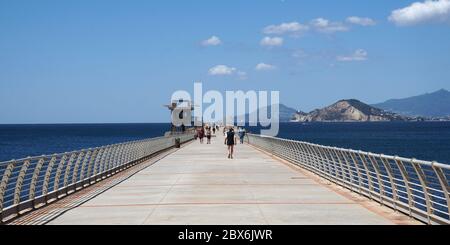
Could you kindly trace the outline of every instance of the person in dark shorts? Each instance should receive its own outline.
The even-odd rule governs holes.
[[[224,142],[228,147],[228,157],[229,159],[233,159],[234,150],[234,146],[237,142],[235,133],[233,128],[230,128],[226,134],[225,142]]]
[[[211,131],[211,127],[208,126],[206,129],[207,144],[211,144],[211,138],[212,136]]]
[[[198,136],[200,140],[200,142],[202,145],[204,141],[203,140],[204,136],[205,138],[205,132],[203,127],[202,126],[198,132]]]

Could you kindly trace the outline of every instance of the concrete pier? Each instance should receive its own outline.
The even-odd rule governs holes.
[[[272,224],[302,224],[307,225],[330,224],[337,225],[341,224],[362,225],[419,224],[404,215],[383,207],[379,204],[366,199],[318,178],[299,168],[275,158],[248,145],[236,145],[235,160],[227,159],[223,135],[213,138],[211,145],[193,142],[171,153],[119,183],[112,186],[102,193],[52,218],[48,224],[120,224],[141,225],[172,224],[183,225],[216,224],[234,225],[241,224],[255,225]],[[51,212],[52,208],[50,204],[46,212]]]

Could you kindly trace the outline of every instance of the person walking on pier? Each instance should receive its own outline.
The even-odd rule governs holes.
[[[234,130],[233,128],[230,128],[226,134],[225,143],[227,145],[228,149],[228,159],[233,159],[234,150],[234,146],[237,142]]]
[[[212,136],[211,131],[211,127],[208,126],[206,129],[207,144],[211,144],[211,138]]]
[[[205,137],[205,132],[203,127],[201,127],[198,131],[198,137],[200,141],[201,144],[203,144],[204,140],[203,142],[204,135]]]
[[[240,127],[238,131],[238,133],[240,140],[240,144],[243,144],[244,143],[244,139],[246,132],[244,128]]]
[[[194,140],[196,141],[197,140],[199,135],[199,131],[198,128],[195,128]]]

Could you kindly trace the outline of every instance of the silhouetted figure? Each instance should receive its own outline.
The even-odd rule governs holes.
[[[212,138],[211,132],[211,128],[209,127],[207,127],[206,130],[207,144],[211,144],[211,136]]]
[[[239,128],[238,133],[240,140],[240,144],[243,144],[244,142],[244,140],[246,132],[244,128]]]
[[[226,134],[225,143],[228,147],[228,157],[229,159],[233,159],[234,150],[234,146],[237,142],[233,127],[232,129],[231,127]]]
[[[199,132],[199,135],[200,143],[203,144],[205,135],[205,130],[202,126]]]

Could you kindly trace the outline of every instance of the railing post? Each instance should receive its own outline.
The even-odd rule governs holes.
[[[123,165],[125,162],[127,153],[129,153],[130,145],[129,143],[126,143],[121,149],[119,156],[118,161],[115,166],[120,170]],[[117,170],[116,171],[117,173]]]
[[[20,169],[19,175],[16,181],[15,191],[14,192],[14,205],[18,205],[20,202],[21,197],[20,196],[22,188],[23,181],[27,171],[30,164],[30,160],[28,159],[22,163],[21,171]]]
[[[92,154],[87,168],[87,175],[86,173],[87,184],[91,184],[91,177],[93,176],[92,171],[93,173],[92,168],[95,168],[94,162],[95,164],[96,162],[99,151],[99,149],[95,149]]]
[[[354,191],[353,182],[355,178],[352,170],[348,159],[346,157],[344,153],[344,152],[339,149],[335,149],[337,155],[339,152],[340,154],[344,160],[345,164],[346,164],[348,173],[350,178],[350,190],[353,191]],[[359,179],[358,178],[359,187],[360,185]]]
[[[57,159],[55,155],[51,158],[51,159],[47,167],[46,173],[44,179],[42,194],[42,195],[46,195],[48,192],[48,187],[51,174],[55,163]]]
[[[121,145],[117,147],[117,150],[115,155],[114,158],[113,162],[111,162],[111,165],[110,170],[112,170],[116,168],[118,165],[119,167],[121,157],[123,153],[123,149],[125,148],[125,144],[121,144]],[[117,171],[116,169],[115,171]]]
[[[290,141],[282,141],[282,145],[281,148],[282,152],[281,155],[285,155],[288,160],[296,162],[295,161],[293,157],[294,156]]]
[[[345,173],[342,161],[337,153],[337,148],[335,147],[329,149],[330,155],[334,162],[336,162],[333,156],[333,153],[336,158],[337,158],[337,162],[339,165],[340,166],[341,178],[342,185],[344,186],[346,185],[350,187],[348,188],[352,188],[351,184],[346,183],[346,173]]]
[[[45,162],[45,158],[44,156],[40,158],[34,170],[34,172],[31,181],[29,195],[29,199],[32,200],[36,199],[35,198],[35,191],[39,175],[42,167]],[[33,200],[33,208],[37,205],[36,204]]]
[[[101,161],[99,168],[99,173],[101,174],[101,178],[103,178],[104,173],[106,173],[108,169],[109,160],[111,157],[113,150],[113,146],[108,146],[105,151],[104,156]]]
[[[359,180],[360,186],[359,190],[361,194],[362,192],[363,185],[362,184],[364,180],[364,178],[358,162],[356,154],[353,152],[349,152],[350,155],[353,161],[355,167],[356,167]],[[371,185],[369,183],[370,183],[370,179],[369,179],[367,184],[368,184],[368,189],[369,199],[372,199],[372,194],[370,190]],[[368,177],[367,174],[366,176]]]
[[[80,171],[80,181],[83,181],[85,179],[86,171],[86,167],[90,162],[92,158],[92,153],[93,155],[92,149],[88,149],[88,150],[83,160]],[[83,183],[80,184],[83,186]]]
[[[396,212],[397,210],[397,201],[399,200],[398,197],[396,185],[394,181],[394,174],[391,167],[389,162],[386,162],[386,160],[382,154],[379,157],[384,165],[384,166],[386,170],[390,181],[393,198],[393,207]]]
[[[411,159],[411,163],[413,166],[419,178],[420,183],[422,188],[425,199],[427,211],[427,215],[428,223],[431,224],[431,215],[433,214],[432,205],[430,199],[430,198],[427,187],[427,181],[424,173],[420,165],[415,162],[417,160],[415,159]]]
[[[339,181],[339,178],[336,163],[335,164],[334,160],[329,160],[331,159],[327,156],[329,155],[328,148],[324,147],[321,147],[317,146],[317,148],[321,155],[323,159],[325,159],[327,167],[328,167],[330,175],[332,178],[334,175],[334,181],[337,185]],[[333,168],[334,174],[330,171],[331,167]]]
[[[305,160],[304,157],[304,153],[300,146],[301,145],[297,142],[293,142],[293,143],[295,150],[296,157],[297,161],[297,164],[300,165],[305,166],[304,164]],[[309,169],[308,167],[307,169]]]
[[[102,161],[104,158],[105,153],[106,149],[104,147],[99,150],[99,151],[96,159],[94,165],[93,169],[93,173],[92,176],[96,176],[98,172],[99,174],[100,172],[100,165]],[[97,178],[95,178],[94,181],[97,181]]]
[[[371,200],[372,199],[372,195],[374,191],[372,180],[372,177],[369,171],[369,169],[365,158],[362,151],[358,151],[358,155],[361,160],[362,164],[363,164],[366,175],[368,181],[370,196]]]
[[[307,161],[308,166],[313,172],[314,173],[318,175],[322,175],[320,171],[319,161],[316,159],[318,159],[312,151],[310,145],[306,143],[302,143],[303,148],[304,148],[306,153]]]
[[[297,141],[296,145],[299,152],[299,153],[301,164],[302,165],[307,168],[310,169],[310,166],[308,166],[307,161],[307,157],[306,153],[307,154],[304,148],[303,147],[302,143],[298,142]]]
[[[103,170],[102,170],[104,177],[107,177],[110,173],[111,167],[114,160],[115,156],[116,155],[118,146],[111,146],[109,150],[108,149],[108,154],[103,165]]]
[[[379,197],[381,205],[384,205],[383,196],[385,196],[384,186],[381,178],[380,169],[377,161],[369,154],[367,154],[367,156],[370,161],[370,162],[372,165],[376,175],[378,184],[379,186]]]
[[[442,169],[443,168],[436,167],[436,162],[432,162],[432,168],[434,171],[438,179],[442,189],[446,202],[448,210],[447,210],[450,220],[450,201],[449,192],[450,188],[448,183],[449,183]]]
[[[324,178],[330,181],[330,177],[328,176],[330,173],[329,168],[328,170],[328,165],[325,164],[325,162],[319,152],[317,152],[317,150],[314,145],[309,144],[308,146],[311,151],[311,155],[314,159],[314,161],[317,165],[318,166],[318,170],[322,170],[322,172],[321,173]]]
[[[86,154],[85,154],[84,150],[79,153],[79,154],[76,162],[74,166],[74,169],[72,175],[72,185],[74,185],[77,183],[79,168],[80,168],[80,164],[82,164],[83,160],[84,159]],[[76,186],[74,188],[74,190],[76,190]]]
[[[70,172],[71,169],[74,162],[77,157],[77,155],[76,153],[72,153],[68,162],[65,172],[64,178],[64,182],[63,186],[67,189],[65,190],[66,194],[68,194],[68,190],[67,188],[69,184]],[[73,173],[72,174],[73,176]]]
[[[136,153],[136,149],[135,147],[140,143],[132,143],[128,145],[127,146],[124,153],[123,158],[121,165],[122,167],[120,168],[121,170],[127,167],[128,163],[135,157]]]
[[[327,178],[327,177],[331,180],[328,176],[329,173],[325,170],[325,166],[324,161],[321,155],[317,151],[313,145],[309,144],[307,144],[307,146],[311,154],[312,159],[311,161],[311,165],[315,166],[316,171],[318,175],[322,175],[323,177]]]
[[[315,145],[313,147],[320,156],[321,159],[324,166],[325,166],[324,170],[327,172],[329,177],[330,177],[330,181],[337,183],[337,179],[335,166],[333,165],[326,155],[323,148],[322,148]],[[333,175],[331,168],[333,169],[334,173]]]
[[[297,143],[297,146],[299,150],[300,154],[300,159],[303,166],[311,171],[312,171],[313,168],[310,166],[309,162],[309,158],[307,150],[304,148],[303,143]]]
[[[63,168],[68,157],[67,158],[67,154],[64,154],[61,158],[60,162],[59,162],[57,170],[55,175],[54,188],[55,191],[60,189],[59,186],[61,176]]]
[[[5,194],[9,179],[15,166],[16,162],[14,160],[10,163],[9,163],[4,172],[2,178],[0,185],[0,215],[1,213],[0,219],[0,223],[2,222],[4,217],[3,216],[4,200],[4,194]]]
[[[404,165],[402,161],[397,158],[399,157],[394,157],[394,161],[396,162],[397,166],[399,169],[403,179],[404,185],[405,183],[405,188],[407,192],[408,200],[408,205],[409,213],[410,217],[413,217],[412,212],[412,207],[414,207],[414,200],[412,195],[411,188],[409,182],[409,176]]]

